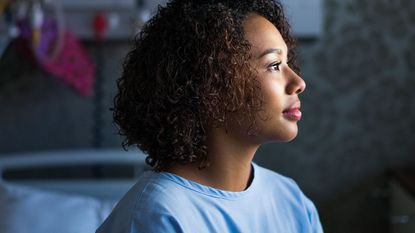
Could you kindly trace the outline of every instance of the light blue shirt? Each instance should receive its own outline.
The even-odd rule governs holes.
[[[96,232],[99,233],[172,233],[176,232],[191,233],[286,233],[319,233],[323,232],[317,211],[314,205],[301,191],[293,180],[274,172],[253,164],[254,177],[250,186],[243,192],[229,192],[202,185],[170,173],[163,172],[159,173],[150,171],[143,174],[138,181],[116,206],[111,214]]]

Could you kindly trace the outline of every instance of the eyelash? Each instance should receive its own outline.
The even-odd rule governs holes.
[[[268,67],[267,66],[268,70],[273,71],[279,71],[280,69],[279,65],[280,66],[282,62],[277,62],[270,64]]]

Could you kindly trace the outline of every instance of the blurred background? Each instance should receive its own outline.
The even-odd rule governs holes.
[[[271,144],[262,146],[255,159],[257,163],[294,179],[317,206],[326,233],[360,233],[415,232],[415,65],[415,1],[407,0],[285,0],[283,2],[298,40],[303,77],[308,85],[302,97],[303,119],[300,123],[300,133],[296,140],[287,144]],[[165,4],[165,1],[106,0],[14,1],[0,0],[0,156],[15,153],[42,151],[100,148],[120,148],[121,139],[117,134],[109,109],[116,91],[115,80],[120,76],[122,60],[131,46],[131,40],[140,27],[154,12],[158,4]]]

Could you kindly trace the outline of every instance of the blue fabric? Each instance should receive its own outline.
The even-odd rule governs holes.
[[[157,233],[172,232],[195,233],[269,233],[273,232],[290,233],[323,233],[316,207],[301,191],[294,181],[274,172],[253,164],[254,178],[249,188],[241,192],[229,192],[205,186],[166,172],[159,173],[151,172],[146,172],[118,204],[110,215],[97,231],[97,233]]]

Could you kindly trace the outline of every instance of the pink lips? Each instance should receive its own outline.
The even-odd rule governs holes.
[[[285,110],[283,113],[284,118],[289,119],[287,120],[297,121],[301,120],[302,114],[299,108],[292,108]]]
[[[288,120],[293,121],[300,121],[302,116],[302,112],[300,111],[301,103],[300,101],[296,101],[295,103],[291,105],[286,109],[283,112],[283,117]]]

